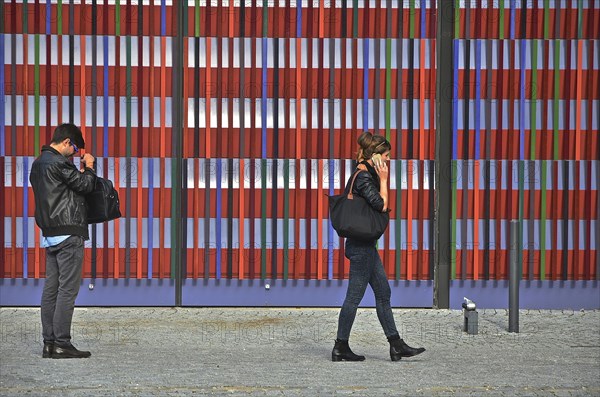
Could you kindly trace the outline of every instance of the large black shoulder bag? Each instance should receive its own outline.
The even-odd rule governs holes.
[[[94,191],[86,196],[88,219],[88,224],[100,223],[105,222],[119,218],[121,214],[119,206],[119,201],[118,192],[114,189],[113,184],[110,180],[97,176]]]
[[[389,222],[389,212],[377,212],[363,197],[357,195],[353,195],[352,191],[355,180],[360,170],[354,174],[349,188],[343,194],[339,195],[329,196],[329,211],[332,224],[338,235],[341,237],[365,241],[373,241],[378,240],[385,231]]]

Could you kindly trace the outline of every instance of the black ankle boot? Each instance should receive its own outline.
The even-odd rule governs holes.
[[[409,346],[399,337],[392,337],[388,338],[390,345],[390,356],[392,361],[399,361],[403,357],[411,357],[422,353],[427,349],[423,348],[414,348]]]
[[[345,360],[348,361],[364,361],[366,357],[354,354],[351,350],[347,341],[336,339],[334,347],[332,353],[332,361],[336,362]]]

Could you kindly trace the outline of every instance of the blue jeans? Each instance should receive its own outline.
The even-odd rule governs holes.
[[[345,246],[345,255],[350,261],[349,281],[346,296],[339,316],[337,338],[341,340],[348,340],[358,307],[364,295],[367,285],[370,284],[375,296],[377,316],[386,336],[390,337],[398,335],[390,303],[391,291],[388,280],[379,255],[375,246],[375,242],[368,243],[347,239]]]

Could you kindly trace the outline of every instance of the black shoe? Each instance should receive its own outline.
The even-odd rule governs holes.
[[[390,356],[392,361],[399,361],[403,357],[410,357],[415,356],[422,353],[427,349],[423,348],[413,348],[407,345],[403,340],[399,338],[388,338],[390,345]]]
[[[44,342],[43,352],[42,357],[45,358],[51,358],[53,354],[54,350],[54,343],[52,342]]]
[[[91,353],[88,351],[81,351],[75,348],[73,345],[69,344],[68,346],[61,346],[55,345],[54,350],[52,356],[53,359],[70,358],[87,358],[91,356]]]
[[[357,355],[352,352],[347,341],[336,339],[334,347],[332,353],[332,361],[336,362],[345,360],[348,361],[364,361],[365,357],[361,355]]]

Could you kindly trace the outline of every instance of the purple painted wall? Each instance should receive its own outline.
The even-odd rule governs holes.
[[[182,294],[183,306],[315,307],[338,307],[342,304],[347,286],[347,280],[287,280],[210,280],[184,280]],[[175,286],[173,280],[95,279],[93,290],[89,288],[92,279],[84,279],[77,300],[77,306],[175,306]],[[525,309],[600,309],[600,283],[596,281],[522,281],[520,287],[520,308]],[[450,299],[451,309],[460,309],[464,296],[476,302],[478,308],[508,308],[508,281],[451,281]],[[28,279],[0,279],[0,306],[39,306],[44,280]],[[433,303],[433,281],[390,281],[393,307],[412,307],[431,308]],[[374,300],[372,290],[368,288],[361,306],[374,307]]]

